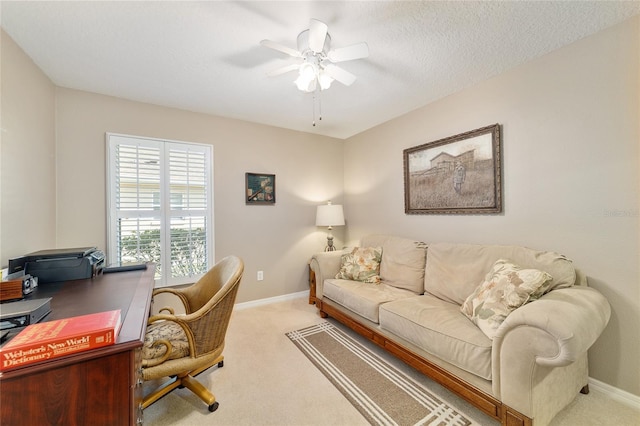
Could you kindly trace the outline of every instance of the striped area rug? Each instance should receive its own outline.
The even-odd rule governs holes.
[[[466,426],[477,425],[449,403],[434,395],[422,386],[375,354],[358,342],[328,322],[324,322],[313,326],[287,333],[288,337],[361,413],[373,425],[399,425]]]

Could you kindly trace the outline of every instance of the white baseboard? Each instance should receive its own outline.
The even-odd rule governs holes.
[[[239,303],[234,306],[234,310],[239,310],[262,306],[278,302],[290,300],[299,298],[308,297],[310,291],[306,290],[301,292],[272,297],[248,302]]]
[[[592,378],[589,378],[589,384],[590,390],[602,393],[611,399],[626,405],[636,410],[640,411],[640,397]]]

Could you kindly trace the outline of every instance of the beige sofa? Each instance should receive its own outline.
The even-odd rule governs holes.
[[[352,252],[351,248],[340,251],[320,253],[313,256],[310,265],[315,277],[315,293],[311,297],[323,317],[330,316],[343,323],[472,403],[478,408],[506,425],[545,425],[581,392],[588,392],[587,351],[607,325],[610,315],[610,305],[600,293],[586,285],[586,279],[573,266],[571,261],[557,253],[532,250],[524,247],[436,243],[428,244],[394,236],[372,235],[361,240],[360,248],[380,248],[379,284],[335,277],[345,271],[341,256]],[[497,321],[482,308],[491,304],[473,305],[491,290],[504,264],[499,259],[506,260],[525,271],[504,275],[499,279],[516,280],[534,270],[544,284],[534,292],[529,291],[533,299]],[[508,297],[521,295],[524,284],[504,287],[519,291]],[[478,316],[468,317],[475,310]],[[492,302],[502,303],[499,297]]]

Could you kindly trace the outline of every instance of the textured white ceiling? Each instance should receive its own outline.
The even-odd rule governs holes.
[[[234,2],[216,1],[194,2],[94,2],[1,2],[1,26],[50,78],[56,85],[134,100],[341,138],[346,138],[479,82],[640,13],[640,1],[549,1],[541,2],[519,1],[482,2],[438,1],[352,1]],[[311,17],[328,23],[334,49],[366,40],[371,51],[368,59],[340,63],[342,67],[359,77],[351,87],[336,83],[321,95],[322,121],[312,128],[313,105],[312,95],[299,92],[293,84],[296,72],[268,78],[266,73],[288,63],[287,56],[258,44],[264,38],[295,48],[298,33],[307,28]]]

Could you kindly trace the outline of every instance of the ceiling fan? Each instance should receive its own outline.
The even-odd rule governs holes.
[[[299,75],[295,82],[299,90],[306,92],[313,92],[318,89],[323,90],[329,88],[334,79],[348,87],[356,80],[356,76],[335,64],[341,62],[369,57],[369,51],[367,43],[363,42],[336,49],[331,49],[331,38],[328,32],[328,27],[325,23],[315,19],[311,19],[308,29],[301,32],[297,38],[297,50],[269,40],[261,40],[261,45],[284,53],[294,58],[296,62],[277,69],[266,74],[270,76],[277,76],[292,71],[298,70]]]

